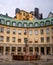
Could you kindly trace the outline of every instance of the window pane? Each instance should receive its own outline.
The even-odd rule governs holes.
[[[49,34],[49,28],[46,28],[46,34]]]
[[[30,36],[32,34],[32,30],[30,30],[29,32]]]
[[[38,30],[35,30],[35,34],[38,35]]]
[[[38,27],[38,23],[35,23],[35,27]]]
[[[33,25],[34,24],[30,23],[30,27],[33,27]]]
[[[18,30],[18,34],[21,34],[21,30]]]
[[[0,41],[4,42],[2,41],[4,41],[4,36],[0,36]]]
[[[23,25],[20,23],[18,23],[18,27],[21,27]]]
[[[41,21],[40,26],[44,26],[44,22],[42,22]]]
[[[28,24],[24,23],[24,27],[27,27],[27,25]]]
[[[0,27],[0,32],[4,33],[2,32],[4,32],[4,27]]]
[[[1,24],[4,24],[4,20],[1,19]]]
[[[8,27],[6,30],[8,34],[10,33],[10,29]]]
[[[42,28],[40,31],[41,34],[44,34],[44,30]]]
[[[13,26],[16,26],[16,24],[17,23],[13,22]]]
[[[14,30],[13,28],[12,33],[15,34],[16,32],[15,28]]]
[[[8,24],[6,25],[10,25],[10,21],[5,22]]]

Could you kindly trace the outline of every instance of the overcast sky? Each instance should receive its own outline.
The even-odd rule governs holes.
[[[39,8],[40,13],[43,13],[44,18],[47,17],[47,16],[50,11],[53,12],[53,0],[0,0],[0,14],[3,14],[8,13],[8,15],[13,17],[15,14],[15,10],[16,8],[20,8],[22,11],[22,9],[29,12],[31,11],[35,11],[34,10],[35,7]]]

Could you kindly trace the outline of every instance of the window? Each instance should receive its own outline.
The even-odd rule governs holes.
[[[15,34],[16,32],[15,28],[14,30],[13,28],[12,33]]]
[[[4,27],[0,27],[0,32],[4,33],[2,32],[4,32]]]
[[[10,21],[6,21],[6,24],[9,25],[10,25]]]
[[[14,25],[12,26],[16,26],[16,23],[15,22],[11,23]]]
[[[18,34],[21,35],[21,30],[18,30]]]
[[[21,39],[18,39],[19,44],[21,41]]]
[[[38,30],[35,30],[35,34],[38,35]]]
[[[46,34],[49,34],[49,28],[46,28]]]
[[[44,26],[44,22],[40,22],[40,26]]]
[[[33,47],[29,47],[29,52],[33,52]]]
[[[16,40],[16,38],[14,37],[12,37],[12,42],[15,42]]]
[[[12,47],[12,51],[15,51],[15,47]]]
[[[51,22],[53,25],[53,20]]]
[[[23,52],[27,51],[26,50],[26,47],[23,47]]]
[[[18,52],[21,52],[21,47],[18,47]]]
[[[43,44],[44,40],[44,37],[41,37],[41,41]]]
[[[52,29],[52,34],[53,32],[53,27]]]
[[[50,37],[46,37],[46,41],[49,42],[50,42]]]
[[[40,31],[41,34],[44,34],[44,30],[42,28]]]
[[[32,43],[31,39],[30,41],[29,39],[29,43]]]
[[[0,41],[4,42],[2,41],[4,41],[4,36],[0,36]]]
[[[46,21],[46,25],[50,25],[50,21]]]
[[[31,23],[28,25],[31,27],[33,27],[33,24]]]
[[[52,37],[52,43],[53,41],[53,35]]]
[[[6,39],[7,43],[8,42],[10,41],[10,37],[7,36]]]
[[[27,27],[27,23],[24,23],[24,27]]]
[[[33,25],[36,27],[38,27],[38,23],[37,22]]]
[[[30,29],[29,34],[32,35],[32,30],[31,31]]]
[[[8,28],[6,29],[8,34],[10,33],[10,28]]]
[[[4,25],[4,20],[2,19],[0,19],[2,25],[3,23]]]
[[[24,38],[24,43],[27,43],[28,42],[27,38]]]
[[[18,23],[18,27],[21,27],[23,25],[20,23]]]
[[[24,30],[24,35],[28,34],[27,33],[27,30]]]

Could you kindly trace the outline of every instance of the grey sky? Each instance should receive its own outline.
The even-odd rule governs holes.
[[[47,17],[47,16],[50,11],[53,12],[53,0],[0,0],[0,14],[3,14],[8,13],[9,16],[14,16],[15,14],[15,9],[18,8],[22,9],[29,12],[33,10],[34,10],[35,7],[38,7],[41,14],[42,12],[43,14],[43,16],[46,17]]]

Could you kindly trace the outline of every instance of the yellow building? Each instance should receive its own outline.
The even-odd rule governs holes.
[[[23,10],[21,10],[17,8],[16,10],[16,14],[15,19],[20,20],[33,20],[34,18],[34,16],[30,13]]]
[[[39,55],[43,54],[44,55],[52,55],[53,53],[53,18],[44,19],[40,20],[33,20],[29,22],[28,20],[23,20],[25,21],[20,20],[16,20],[12,18],[6,17],[0,15],[0,53],[3,55],[19,54],[23,53],[21,54],[25,54],[25,40],[29,40],[27,41],[28,47],[28,54],[33,54],[38,53]]]

